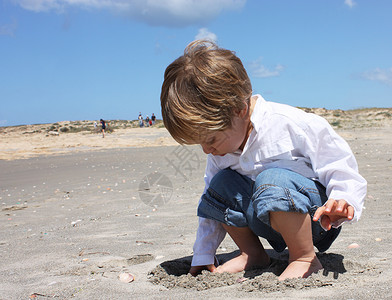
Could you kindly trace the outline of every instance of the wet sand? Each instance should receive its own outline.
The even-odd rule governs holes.
[[[392,127],[342,130],[337,131],[348,141],[356,155],[361,173],[369,182],[368,194],[365,204],[366,208],[360,221],[352,225],[345,225],[340,236],[326,253],[319,255],[325,269],[307,279],[299,279],[277,282],[277,275],[284,268],[287,258],[287,251],[277,254],[265,243],[268,252],[275,260],[270,268],[262,270],[257,269],[233,275],[204,273],[196,277],[187,276],[197,226],[196,207],[203,185],[205,157],[198,146],[184,148],[172,145],[151,147],[134,147],[81,151],[71,151],[22,159],[0,160],[0,254],[0,299],[145,299],[197,299],[205,297],[213,299],[257,298],[280,299],[391,299],[392,291],[392,187]],[[227,236],[218,250],[218,258],[222,262],[236,254],[237,247]],[[121,273],[131,273],[135,278],[134,282],[124,283],[118,278]]]

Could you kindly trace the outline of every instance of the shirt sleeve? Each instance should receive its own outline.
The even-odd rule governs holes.
[[[216,250],[225,237],[226,232],[223,228],[220,223],[214,220],[199,217],[199,224],[196,236],[196,240],[193,247],[193,252],[194,252],[191,266],[197,266],[213,264]],[[214,175],[220,170],[217,166],[213,159],[211,155],[208,155],[207,162],[207,166],[204,178],[205,180],[205,186],[204,193],[208,188],[209,184]]]
[[[326,187],[326,192],[328,197],[336,200],[343,199],[354,208],[354,217],[352,221],[358,221],[362,213],[364,206],[364,201],[367,190],[367,181],[358,173],[358,166],[355,158],[347,142],[335,132],[326,120],[315,115],[305,130],[306,134],[303,138],[303,147],[311,161],[313,169],[317,176],[320,183]],[[338,227],[344,222],[349,220],[340,220],[339,223],[333,224],[334,227]]]

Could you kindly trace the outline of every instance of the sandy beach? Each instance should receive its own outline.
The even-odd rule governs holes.
[[[87,152],[97,150],[119,148],[134,148],[145,147],[168,146],[177,144],[164,128],[150,127],[152,128],[121,128],[117,129],[112,133],[106,133],[104,140],[98,131],[93,130],[93,122],[88,122],[90,125],[89,131],[83,131],[72,133],[57,131],[51,131],[52,124],[36,125],[31,125],[3,128],[0,141],[0,159],[9,160],[56,154],[79,152]],[[69,128],[72,122],[65,122],[61,128]],[[73,128],[77,128],[74,124]]]
[[[194,278],[186,274],[189,268],[197,226],[196,207],[203,188],[203,179],[206,157],[198,146],[178,146],[164,128],[120,128],[102,138],[99,134],[86,132],[49,134],[49,130],[38,130],[34,126],[2,128],[0,144],[0,254],[0,299],[225,299],[251,299],[255,298],[284,299],[392,299],[392,121],[387,115],[390,109],[378,120],[374,116],[360,117],[343,112],[328,114],[338,133],[347,140],[356,156],[361,173],[369,182],[364,214],[358,223],[345,225],[339,237],[326,253],[318,254],[325,269],[305,279],[295,279],[278,282],[277,275],[284,268],[288,255],[287,250],[279,254],[263,242],[274,262],[269,269],[257,269],[237,274],[213,274],[206,272]],[[236,254],[237,247],[227,236],[218,250],[218,257],[221,263]],[[134,280],[128,283],[120,280],[119,275],[132,274]]]

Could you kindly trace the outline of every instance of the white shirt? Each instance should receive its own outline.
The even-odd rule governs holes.
[[[253,128],[243,150],[221,156],[208,155],[205,176],[205,192],[208,188],[210,181],[217,172],[228,167],[254,180],[263,170],[274,167],[288,169],[307,177],[318,181],[325,186],[328,198],[337,199],[343,199],[354,208],[354,216],[352,221],[358,221],[361,215],[367,187],[366,180],[359,174],[356,160],[348,144],[332,128],[326,120],[314,114],[306,113],[299,109],[286,105],[265,101],[260,95],[256,95],[257,99],[251,118]],[[194,252],[192,266],[213,264],[216,250],[224,238],[226,233],[220,223],[211,219],[199,218],[199,224],[196,240],[193,248]],[[344,220],[333,226],[338,226],[348,220]]]

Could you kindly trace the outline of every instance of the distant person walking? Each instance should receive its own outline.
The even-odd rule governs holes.
[[[155,125],[156,117],[154,114],[155,113],[152,113],[151,120],[152,125]]]
[[[144,126],[143,122],[143,118],[141,112],[140,112],[138,117],[139,123],[140,128]]]
[[[102,138],[106,137],[105,136],[106,122],[102,119],[100,119],[101,129],[102,134]]]

